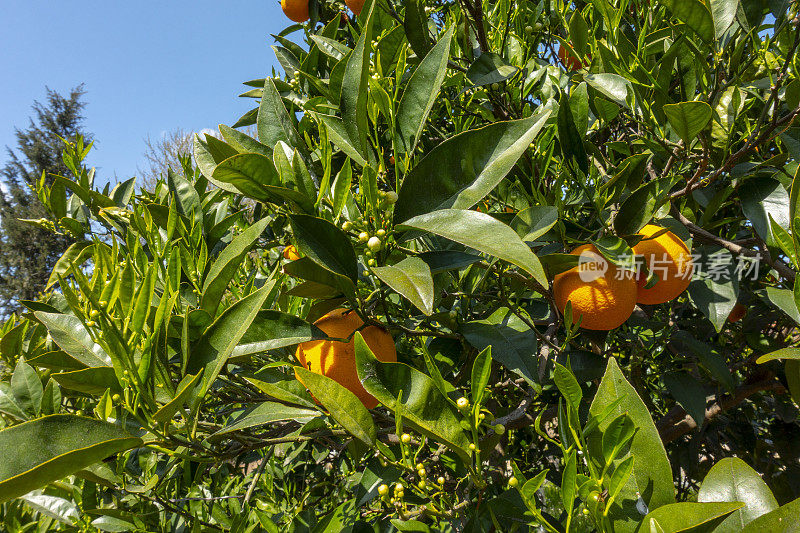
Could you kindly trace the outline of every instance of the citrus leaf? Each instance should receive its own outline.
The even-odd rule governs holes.
[[[71,415],[51,415],[14,426],[0,431],[0,456],[4,457],[0,464],[0,502],[8,501],[87,467],[117,453],[142,445],[142,439],[132,436],[118,426],[92,419]]]
[[[384,405],[393,411],[401,410],[404,423],[437,441],[445,444],[465,461],[469,459],[468,445],[469,441],[460,424],[460,415],[452,404],[443,395],[430,377],[403,363],[387,363],[379,361],[374,355],[358,331],[354,336],[356,363],[358,376],[366,390]]]
[[[55,343],[72,358],[89,367],[109,366],[113,363],[101,346],[94,341],[79,318],[75,316],[70,315],[38,311],[33,314],[48,330]]]
[[[756,471],[739,458],[731,457],[721,459],[710,470],[703,481],[698,494],[698,502],[743,502],[744,506],[734,512],[715,529],[714,533],[730,533],[741,532],[747,524],[760,516],[764,515],[778,508],[778,503],[767,485]]]
[[[349,433],[369,446],[373,446],[377,437],[377,430],[371,415],[356,395],[332,379],[310,371],[302,367],[294,367],[298,377],[311,393],[328,411],[333,418]]]
[[[685,531],[716,531],[715,527],[730,514],[743,506],[741,502],[708,502],[704,503],[692,502],[680,502],[662,506],[647,514],[636,533],[650,532],[650,521],[655,520],[663,530],[672,533],[679,533]],[[699,528],[703,526],[702,530],[694,528]]]
[[[541,262],[531,250],[519,237],[513,229],[487,214],[469,210],[455,209],[445,209],[417,216],[400,225],[399,230],[411,228],[436,234],[474,249],[507,261],[518,266],[529,273],[543,286],[549,286]]]
[[[466,209],[474,205],[493,190],[509,172],[545,125],[553,109],[545,106],[543,110],[528,118],[516,121],[500,122],[481,128],[464,132],[444,141],[426,155],[404,178],[393,215],[395,223],[403,222],[415,216],[446,208]]]
[[[713,111],[708,103],[700,101],[690,101],[672,104],[667,104],[663,106],[663,110],[671,127],[684,142],[687,147],[703,129],[707,126],[711,119]]]
[[[433,311],[434,291],[434,284],[430,269],[425,261],[417,257],[409,257],[394,265],[371,268],[375,275],[394,290],[407,299],[426,315],[430,315]]]
[[[746,526],[741,533],[791,533],[796,532],[797,522],[797,517],[800,516],[800,497],[770,512],[755,519]]]
[[[288,406],[274,402],[263,402],[257,406],[244,412],[244,413],[237,417],[223,428],[212,435],[213,437],[224,435],[239,430],[260,426],[279,421],[286,420],[294,420],[303,423],[305,423],[321,415],[315,410],[301,408]]]

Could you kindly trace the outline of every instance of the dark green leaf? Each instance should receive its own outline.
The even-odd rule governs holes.
[[[402,410],[403,421],[413,428],[439,442],[443,443],[465,460],[469,459],[468,445],[469,441],[460,424],[461,416],[456,409],[443,395],[438,389],[431,378],[411,367],[402,363],[386,363],[378,361],[363,339],[360,333],[355,334],[355,351],[358,376],[367,391],[392,411]]]
[[[476,358],[473,364],[470,383],[471,389],[471,395],[473,403],[473,409],[479,410],[483,402],[486,387],[488,383],[491,373],[492,356],[491,355],[491,345],[482,350]]]
[[[352,245],[349,238],[335,225],[323,219],[306,215],[291,215],[290,220],[292,230],[300,252],[318,264],[333,272],[349,278],[355,282],[358,275],[357,259]]]
[[[101,346],[95,343],[79,318],[72,315],[58,314],[38,311],[33,313],[39,321],[46,326],[55,343],[65,352],[78,361],[89,367],[111,366],[111,360]]]
[[[371,415],[356,395],[332,379],[317,373],[309,371],[302,367],[296,367],[295,371],[298,377],[311,393],[329,412],[334,419],[348,432],[369,446],[374,446],[377,434],[377,430]]]
[[[7,501],[69,475],[109,456],[142,445],[142,440],[129,434],[117,426],[88,418],[69,415],[51,415],[0,431],[0,456],[4,457],[0,464],[0,502]]]
[[[500,308],[485,320],[468,322],[461,327],[461,332],[470,344],[481,350],[492,346],[492,357],[507,369],[524,378],[530,383],[535,383],[538,369],[538,340],[535,332],[508,308]]]
[[[714,41],[715,35],[715,26],[713,17],[708,5],[700,0],[661,0],[661,3],[668,7],[674,16],[679,20],[684,23],[706,42],[710,42]]]
[[[327,338],[322,330],[300,318],[277,310],[260,310],[249,327],[231,353],[231,357],[241,357],[294,345],[311,340]]]
[[[417,257],[409,257],[394,265],[372,268],[372,270],[377,277],[407,299],[425,314],[429,315],[433,312],[434,290],[434,284],[430,269],[425,261]]]
[[[698,493],[698,502],[743,502],[745,506],[737,510],[715,529],[714,533],[730,533],[741,532],[747,524],[757,518],[778,508],[778,503],[767,485],[761,478],[759,474],[739,458],[731,457],[722,459],[713,466],[704,479]]]
[[[509,79],[515,75],[519,70],[517,67],[510,65],[498,54],[487,52],[478,57],[470,66],[466,73],[467,78],[475,86],[483,86],[495,83],[500,83]]]
[[[703,385],[687,372],[673,372],[663,375],[664,382],[669,392],[678,403],[694,420],[698,428],[702,426],[705,420],[706,404],[706,394]]]
[[[742,533],[795,533],[797,530],[797,517],[800,516],[800,497],[768,513],[757,518],[748,524],[742,531]]]
[[[724,520],[726,516],[743,506],[740,502],[726,502],[722,503],[710,502],[705,503],[689,502],[679,502],[662,506],[650,512],[642,521],[636,533],[651,533],[651,520],[655,520],[664,532],[677,533],[688,531],[700,533],[711,532]]]
[[[395,223],[403,222],[415,216],[446,208],[466,209],[474,205],[493,190],[510,171],[546,123],[553,109],[546,106],[542,111],[526,119],[515,121],[501,122],[459,134],[441,143],[423,158],[406,176],[399,191],[399,199],[395,205],[394,218]]]
[[[536,256],[512,229],[488,214],[463,209],[445,209],[418,216],[408,220],[397,228],[401,230],[411,228],[436,234],[487,254],[492,255],[516,265],[529,273],[543,286],[547,286],[548,282],[541,264]]]
[[[420,64],[408,81],[397,109],[397,143],[396,148],[398,157],[413,153],[427,120],[447,71],[447,64],[450,52],[450,45],[455,27],[451,26]]]
[[[689,146],[696,136],[707,126],[711,119],[713,113],[712,109],[706,102],[698,101],[690,101],[673,104],[668,104],[663,106],[663,110],[668,120],[671,127],[684,142],[685,146]]]
[[[238,430],[256,427],[283,420],[294,420],[303,423],[305,423],[321,414],[315,410],[287,406],[273,402],[264,402],[253,408],[248,410],[230,422],[222,429],[216,432],[213,436],[221,436]]]

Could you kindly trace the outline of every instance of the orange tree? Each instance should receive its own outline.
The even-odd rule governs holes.
[[[150,190],[136,190],[134,179],[100,190],[82,162],[89,149],[81,140],[65,148],[64,160],[76,178],[43,179],[36,190],[52,216],[30,222],[79,239],[56,263],[46,294],[2,326],[0,400],[0,520],[8,531],[491,531],[790,531],[800,514],[797,402],[800,398],[798,246],[800,205],[797,55],[799,26],[795,4],[776,0],[529,2],[379,0],[351,4],[359,16],[344,17],[338,4],[312,0],[309,5],[287,0],[293,18],[304,20],[274,37],[282,74],[246,82],[256,106],[231,127],[220,126],[221,138],[196,136],[193,160],[171,171]],[[234,128],[256,125],[256,139]]]

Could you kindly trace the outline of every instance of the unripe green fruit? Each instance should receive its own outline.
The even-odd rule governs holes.
[[[385,201],[389,204],[393,204],[397,202],[398,198],[398,194],[394,191],[388,191],[385,197]]]
[[[368,258],[367,265],[370,267],[375,267],[377,263],[375,259],[374,258],[370,258],[369,260]]]
[[[348,231],[351,230],[353,226],[352,222],[348,221],[346,221],[342,224],[342,228],[344,231]]]
[[[369,238],[367,245],[370,250],[374,252],[376,252],[380,250],[382,245],[382,242],[380,238],[376,236],[372,236],[374,237]]]
[[[376,235],[381,238],[385,236],[386,235],[386,231],[383,229],[379,229],[378,231],[377,229]]]
[[[469,406],[469,401],[464,397],[462,397],[458,399],[456,403],[459,409],[464,410],[468,408]]]
[[[425,480],[422,480],[418,482],[417,486],[421,489],[422,489],[426,488],[427,484]]]
[[[518,486],[519,484],[519,482],[517,478],[512,476],[508,481],[508,485],[513,488]]]
[[[496,424],[493,426],[494,430],[497,435],[503,435],[506,431],[506,429],[504,425],[500,424]]]
[[[541,31],[543,28],[543,24],[539,22],[536,22],[533,27],[534,31]]]
[[[89,315],[91,318],[95,318],[99,316],[100,312],[95,309],[94,309],[90,311]]]
[[[533,33],[534,29],[532,26],[529,25],[525,27],[525,33],[529,35],[530,35]]]
[[[499,91],[500,89],[500,84],[498,83],[492,83],[490,86],[491,90],[495,91]]]
[[[358,237],[360,243],[361,242],[367,242],[369,239],[369,234],[366,232],[361,232]]]
[[[114,394],[112,397],[112,401],[119,402],[121,398],[119,394]]]

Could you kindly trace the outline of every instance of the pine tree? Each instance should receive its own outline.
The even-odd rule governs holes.
[[[47,183],[52,183],[53,175],[72,176],[62,159],[63,139],[73,140],[81,134],[90,143],[92,137],[83,130],[84,89],[82,83],[64,96],[48,88],[45,103],[34,101],[33,116],[27,129],[15,129],[17,150],[7,147],[8,160],[0,171],[0,275],[0,314],[7,315],[20,309],[19,300],[33,300],[45,287],[49,274],[57,260],[72,241],[70,237],[53,233],[19,220],[49,218],[48,214],[30,186],[44,174]]]

